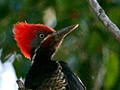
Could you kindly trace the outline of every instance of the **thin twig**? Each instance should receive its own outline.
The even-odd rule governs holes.
[[[120,44],[120,31],[118,27],[111,21],[102,8],[97,1],[98,0],[88,0],[89,4],[93,11],[102,23],[109,32],[117,39]]]
[[[22,81],[20,80],[15,81],[17,82],[18,86],[18,90],[31,90],[33,89],[29,89],[25,88],[25,87]],[[37,90],[39,89],[34,89]]]
[[[94,84],[94,88],[93,86],[92,90],[100,90],[103,84],[104,77],[106,72],[104,65],[104,62],[102,66],[101,64],[100,70],[98,72],[98,76],[97,74],[96,80]]]
[[[25,90],[24,85],[21,80],[19,80],[15,81],[17,82],[19,88],[17,89],[20,90]]]

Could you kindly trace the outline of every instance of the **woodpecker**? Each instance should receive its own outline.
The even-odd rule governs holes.
[[[66,27],[56,32],[55,30],[45,25],[41,24],[29,24],[26,22],[21,22],[14,24],[14,30],[13,28],[14,37],[16,41],[18,46],[25,57],[31,60],[31,67],[26,76],[24,84],[25,90],[85,90],[85,87],[80,79],[74,74],[66,63],[62,61],[59,61],[53,60],[53,57],[61,44],[66,35],[67,35],[78,27],[78,24]]]

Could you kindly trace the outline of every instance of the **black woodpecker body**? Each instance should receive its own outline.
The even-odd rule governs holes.
[[[61,30],[57,32],[56,32],[52,29],[44,25],[38,24],[38,25],[23,23],[19,23],[15,25],[14,30],[15,40],[17,41],[18,45],[25,56],[30,59],[32,64],[30,69],[26,76],[24,86],[26,90],[85,90],[85,88],[83,84],[79,78],[74,74],[65,62],[53,60],[53,57],[61,44],[65,36],[79,26],[77,25],[70,26]],[[25,39],[29,39],[30,36],[31,38],[32,39],[25,42],[23,42],[21,41]],[[22,30],[24,31],[23,35],[19,36],[20,32],[22,32]],[[31,33],[30,31],[29,30],[28,28],[32,29]],[[34,34],[33,36],[29,35],[30,34]],[[26,43],[30,45],[23,45],[25,44],[27,44]],[[21,36],[25,36],[26,37],[21,37]],[[24,30],[28,30],[26,33],[26,31]],[[27,32],[30,32],[28,34]],[[24,49],[28,48],[27,49],[27,50]],[[24,43],[22,44],[20,43]],[[33,27],[30,27],[31,26]],[[28,47],[29,46],[31,47]]]

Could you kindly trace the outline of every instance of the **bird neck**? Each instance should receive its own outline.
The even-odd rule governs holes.
[[[31,54],[32,59],[33,57],[33,62],[31,67],[26,77],[25,83],[25,87],[26,86],[29,88],[34,88],[38,87],[38,85],[41,85],[46,79],[51,77],[53,73],[54,72],[55,72],[58,66],[57,65],[55,61],[51,60],[51,54],[49,50],[47,49],[40,48],[36,50],[35,51],[35,52]],[[32,87],[31,83],[31,81],[34,85]],[[35,90],[37,89],[33,89]]]
[[[48,62],[49,64],[52,60],[51,59],[53,53],[52,52],[49,48],[37,48],[39,49],[35,49],[32,51],[30,51],[35,53],[31,53],[31,55],[33,63],[35,63],[39,65],[44,64],[42,65],[47,65]]]

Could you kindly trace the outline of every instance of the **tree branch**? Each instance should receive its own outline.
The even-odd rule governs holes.
[[[93,11],[95,13],[98,18],[102,23],[105,27],[106,29],[107,27],[107,29],[118,41],[120,44],[120,31],[118,27],[111,21],[102,8],[97,1],[98,0],[88,0],[89,4]]]
[[[16,82],[17,82],[19,88],[17,89],[20,90],[26,90],[21,80],[17,80]]]

